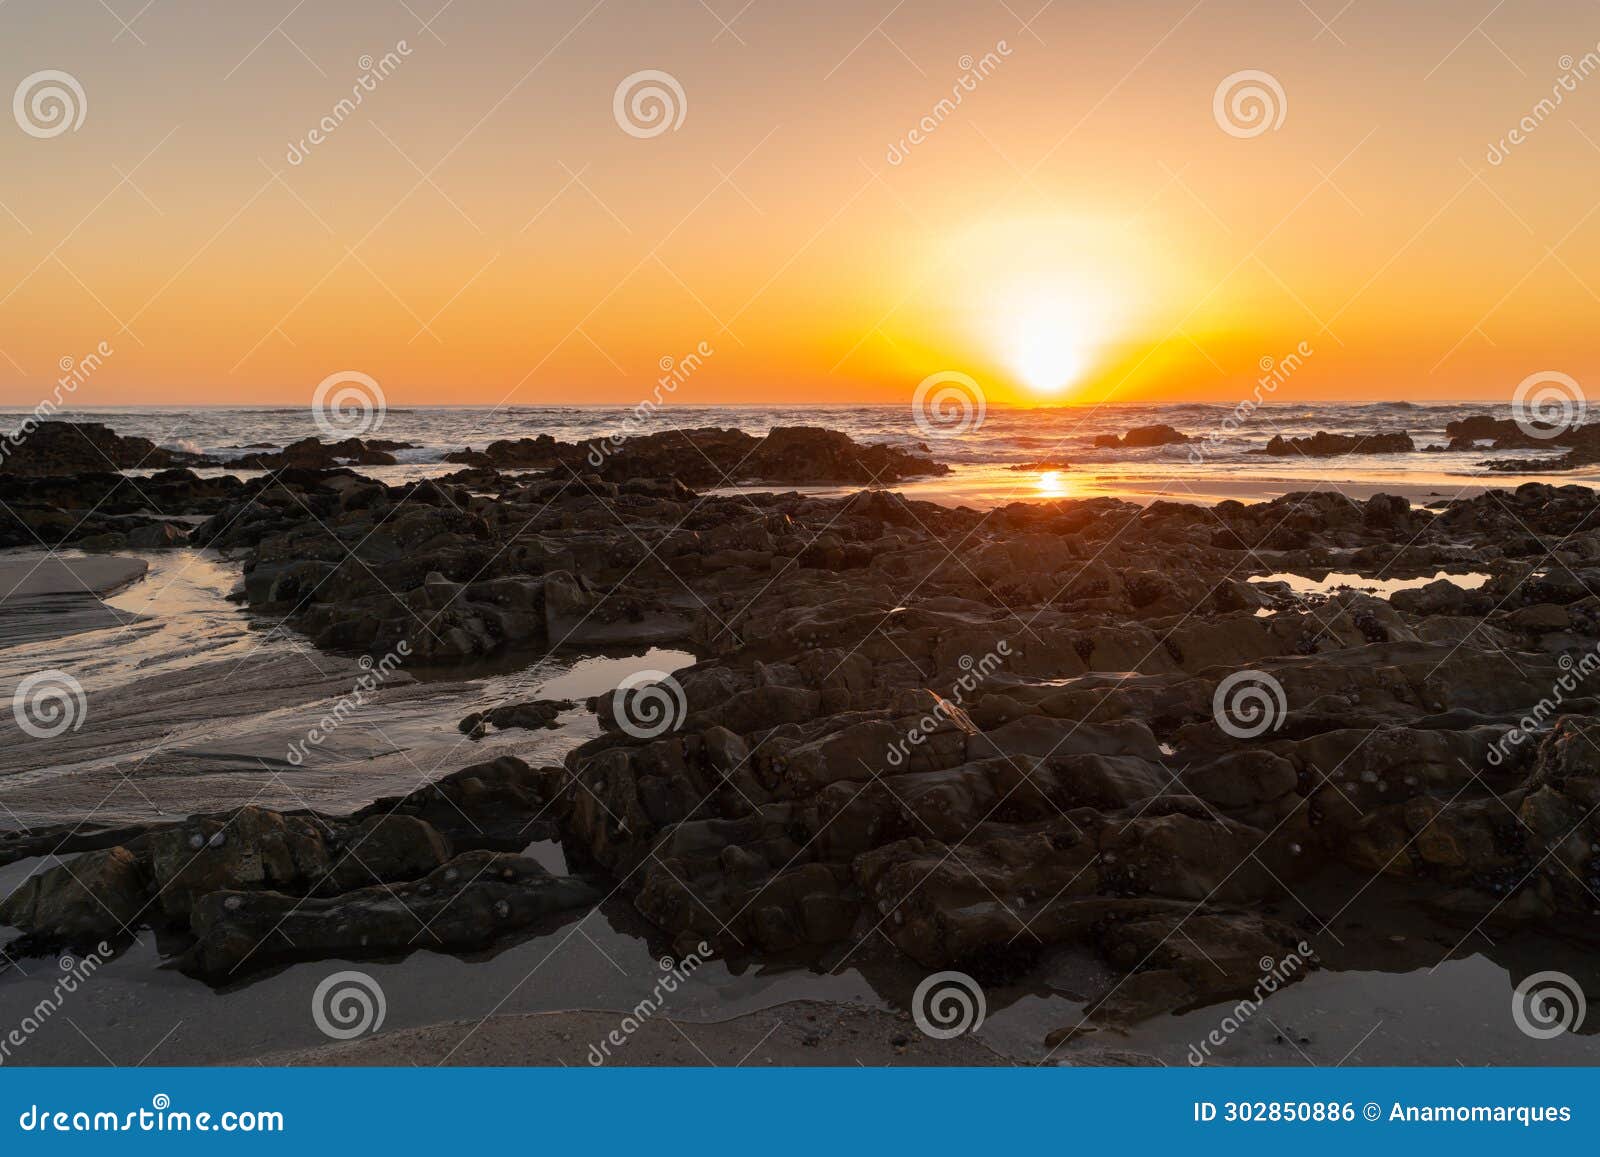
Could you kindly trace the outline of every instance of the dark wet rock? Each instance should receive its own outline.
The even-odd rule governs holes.
[[[810,482],[847,485],[890,484],[912,477],[949,473],[949,468],[932,460],[882,445],[860,445],[840,432],[814,427],[776,427],[761,441],[747,460],[728,472],[736,479],[799,484]]]
[[[0,923],[26,931],[35,941],[39,951],[48,951],[58,946],[76,947],[106,938],[122,939],[137,926],[150,902],[148,868],[125,847],[114,847],[82,854],[67,864],[32,875],[0,903]]]
[[[182,546],[187,542],[188,534],[186,529],[171,522],[156,522],[146,524],[129,531],[126,536],[127,546],[137,549],[151,549]]]
[[[1384,454],[1412,452],[1416,449],[1414,442],[1405,432],[1376,432],[1360,435],[1334,434],[1320,431],[1316,434],[1308,437],[1285,438],[1281,435],[1275,435],[1259,453],[1283,457],[1299,454],[1310,457],[1325,457],[1352,454]]]
[[[149,832],[165,825],[161,823],[118,825],[105,825],[87,822],[45,825],[34,828],[0,832],[0,867],[22,859],[55,855],[75,855],[82,852],[103,850],[127,843]]]
[[[524,486],[532,479],[528,474],[503,474],[493,466],[468,467],[432,480],[440,486],[450,488],[465,488],[471,492],[491,494],[502,496]]]
[[[1089,999],[1083,1021],[1047,1034],[1044,1044],[1053,1049],[1085,1031],[1122,1028],[1163,1012],[1179,1011],[1238,998],[1260,999],[1264,987],[1268,994],[1302,979],[1317,965],[1300,934],[1282,923],[1253,913],[1226,911],[1196,915],[1171,903],[1121,904],[1098,903],[1088,915],[1101,921],[1102,951],[1119,972],[1119,981]]]
[[[592,906],[604,896],[593,884],[573,877],[555,877],[533,860],[501,853],[466,852],[421,878],[397,885],[360,888],[331,897],[306,899],[277,892],[214,892],[200,899],[193,910],[194,947],[183,957],[185,966],[200,976],[222,981],[244,968],[292,960],[388,955],[420,949],[457,952],[483,948],[563,912]]]
[[[690,457],[751,454],[758,440],[731,430],[627,440],[591,461],[482,490],[451,480],[391,488],[347,471],[283,470],[247,482],[196,531],[194,540],[243,550],[243,600],[261,614],[287,615],[322,646],[383,651],[405,641],[429,661],[670,640],[702,657],[655,688],[660,714],[640,720],[631,690],[593,699],[600,734],[548,769],[504,759],[476,765],[345,819],[262,818],[249,865],[217,859],[193,885],[171,870],[185,920],[204,907],[209,976],[235,967],[245,935],[301,899],[323,915],[305,928],[307,952],[406,951],[418,923],[354,870],[321,887],[360,823],[406,816],[461,852],[514,852],[550,837],[668,939],[754,959],[896,954],[927,968],[1026,978],[1044,953],[1094,954],[1118,977],[1091,1000],[1091,1027],[1248,993],[1262,958],[1295,948],[1303,881],[1349,896],[1374,877],[1443,913],[1570,935],[1599,934],[1600,837],[1591,820],[1600,778],[1585,726],[1600,692],[1600,498],[1587,488],[1533,484],[1415,507],[1399,496],[1300,491],[1260,503],[1138,505],[1110,499],[1016,503],[986,513],[913,501],[880,488],[827,499],[782,492],[713,496],[686,487]],[[1432,578],[1438,571],[1488,573],[1477,590],[1439,581],[1386,599],[1349,589],[1307,595],[1246,580],[1274,572]],[[433,844],[399,828],[386,882],[410,895],[442,870]],[[1255,680],[1257,714],[1224,728],[1217,704],[1240,679]],[[490,933],[480,918],[451,928],[448,945],[480,945]],[[156,842],[182,840],[166,830],[120,841],[143,864]],[[497,918],[501,896],[485,896],[473,911]]]
[[[793,485],[848,485],[891,484],[907,478],[947,473],[949,468],[930,459],[885,446],[858,444],[841,432],[814,427],[776,427],[763,439],[736,430],[711,428],[668,431],[630,438],[615,445],[602,441],[590,446],[583,462],[604,478],[617,481],[639,477],[672,477],[691,487],[712,487],[751,482]]]
[[[280,451],[246,453],[227,464],[233,469],[278,470],[288,467],[307,469],[323,469],[350,464],[361,465],[393,465],[396,461],[392,450],[411,448],[410,443],[350,438],[328,444],[313,436],[289,444]]]
[[[147,438],[119,435],[105,424],[94,422],[44,421],[8,444],[0,469],[5,474],[35,476],[62,476],[134,469],[162,469],[186,466],[211,466],[217,464],[201,455],[158,446]]]
[[[1072,463],[1061,460],[1048,460],[1043,460],[1014,464],[1007,467],[1008,470],[1020,472],[1042,471],[1046,472],[1072,469]]]
[[[536,437],[492,442],[481,451],[474,451],[471,447],[446,454],[443,461],[499,470],[518,469],[549,469],[562,462],[578,460],[581,453],[578,446],[560,442],[547,434],[541,434]]]
[[[424,875],[450,857],[449,843],[425,821],[408,815],[373,815],[357,820],[332,819],[307,813],[287,814],[251,806],[221,815],[198,817],[141,831],[125,844],[92,852],[33,877],[5,910],[5,921],[43,943],[68,940],[87,931],[124,931],[148,923],[185,926],[197,899],[214,891],[271,889],[301,896],[337,894],[373,883],[388,883]]]
[[[532,769],[523,761],[508,755],[458,770],[403,797],[384,798],[351,815],[354,822],[390,815],[412,817],[426,822],[458,849],[520,850],[536,839],[552,839],[557,833],[548,806],[548,785],[559,773],[554,769]]]
[[[1500,432],[1492,444],[1493,449],[1525,449],[1563,452],[1556,455],[1489,460],[1481,464],[1492,470],[1502,472],[1523,472],[1536,473],[1567,470],[1590,466],[1600,461],[1600,424],[1554,429],[1548,429],[1530,423],[1527,431],[1513,423],[1508,423],[1513,429]]]
[[[1493,470],[1508,472],[1538,472],[1569,469],[1600,461],[1600,424],[1556,425],[1530,419],[1520,422],[1510,419],[1495,419],[1483,414],[1448,423],[1446,433],[1450,439],[1448,450],[1469,451],[1485,448],[1496,450],[1534,450],[1552,452],[1536,458],[1492,460],[1481,464]]]
[[[842,505],[782,499],[787,516],[822,528],[770,584],[770,567],[714,571],[676,554],[667,569],[705,599],[713,659],[676,675],[684,704],[665,735],[633,735],[614,696],[595,702],[605,735],[574,751],[547,791],[567,852],[615,873],[641,913],[676,939],[707,938],[729,953],[783,953],[851,944],[873,929],[924,967],[977,967],[1019,942],[1081,944],[1112,958],[1140,940],[1148,913],[1173,904],[1250,945],[1221,977],[1198,957],[1172,957],[1106,1007],[1112,1020],[1223,998],[1255,978],[1259,948],[1298,943],[1284,927],[1237,909],[1284,900],[1284,883],[1335,864],[1373,871],[1426,821],[1361,828],[1361,814],[1469,789],[1511,721],[1538,701],[1562,669],[1535,633],[1569,626],[1583,583],[1522,570],[1462,596],[1491,622],[1455,632],[1433,603],[1342,592],[1317,598],[1315,614],[1256,615],[1264,596],[1248,583],[1216,581],[1235,562],[1299,570],[1471,564],[1482,555],[1461,540],[1506,524],[1489,495],[1422,511],[1391,495],[1356,503],[1336,493],[1295,493],[1266,504],[1140,508],[1103,500],[1005,508],[977,528],[970,515],[884,497]],[[1212,703],[1225,674],[1260,669],[1283,688],[1280,719],[1251,743],[1219,728]],[[1588,492],[1527,488],[1516,497],[1517,522],[1555,536],[1581,528],[1596,508]],[[1518,780],[1496,773],[1474,791],[1513,790]],[[758,592],[721,603],[721,584]],[[956,561],[938,544],[968,536]],[[1491,646],[1521,649],[1511,668]],[[715,505],[723,529],[743,516]]]
[[[506,729],[510,728],[545,729],[558,727],[557,719],[561,713],[572,709],[577,705],[567,700],[540,700],[503,704],[485,711],[472,713],[462,719],[458,726],[461,732],[477,737],[485,733],[487,728]]]
[[[555,771],[536,772],[517,759],[505,757],[466,768],[404,797],[382,800],[346,819],[252,808],[170,824],[101,831],[84,837],[96,842],[122,835],[124,844],[85,851],[72,861],[32,877],[0,906],[0,921],[25,933],[10,949],[14,954],[37,953],[105,938],[123,939],[145,925],[192,932],[195,946],[183,957],[186,968],[219,981],[245,968],[259,968],[281,960],[402,953],[419,947],[455,951],[486,947],[564,910],[596,903],[604,894],[591,882],[552,875],[535,862],[505,852],[554,833],[539,817],[547,802],[542,785]],[[452,836],[467,850],[451,858]]]
[[[1528,434],[1512,419],[1498,419],[1485,415],[1473,415],[1466,418],[1447,423],[1445,433],[1450,439],[1450,449],[1472,449],[1478,442],[1488,442],[1494,444],[1495,448],[1509,448],[1516,445],[1529,446],[1536,444],[1538,440]]]
[[[751,482],[797,485],[848,485],[889,484],[913,477],[946,473],[949,468],[931,459],[882,445],[860,445],[841,432],[814,427],[776,427],[762,439],[735,429],[706,427],[597,439],[578,444],[563,443],[547,435],[492,443],[482,451],[468,449],[447,455],[445,461],[501,469],[559,469],[564,475],[591,476],[617,483],[638,479],[675,479],[688,486],[711,487]]]
[[[0,523],[0,547],[36,547],[40,545],[162,546],[181,545],[188,530],[184,525],[165,529],[176,516],[213,514],[241,492],[243,484],[231,477],[203,479],[186,468],[174,468],[143,477],[132,477],[104,469],[67,476],[43,475],[28,477],[0,473],[0,502],[10,516]]]
[[[231,475],[204,479],[187,468],[175,468],[136,478],[103,469],[64,476],[52,475],[22,477],[0,474],[0,500],[12,507],[42,507],[68,511],[97,511],[110,515],[160,514],[169,515],[207,513],[220,508],[229,498],[237,496],[245,485]]]
[[[336,894],[362,885],[411,878],[429,871],[450,856],[449,844],[424,821],[404,816],[376,816],[347,826],[309,815],[286,815],[251,806],[224,817],[199,817],[152,834],[147,841],[151,871],[163,909],[172,917],[184,916],[200,896],[223,889],[272,889],[298,894]]]
[[[0,546],[84,546],[89,549],[117,546],[180,546],[187,541],[187,525],[173,519],[245,511],[261,496],[262,486],[227,475],[205,478],[188,469],[165,469],[142,478],[103,470],[83,474],[28,477],[0,473]],[[269,516],[270,507],[263,503],[257,517]]]
[[[1191,437],[1166,424],[1159,424],[1132,428],[1123,435],[1099,435],[1094,440],[1094,447],[1099,448],[1145,448],[1171,444],[1184,444],[1192,441]]]

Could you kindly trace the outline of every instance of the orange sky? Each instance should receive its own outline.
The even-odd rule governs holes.
[[[1275,399],[1508,398],[1517,381],[1543,370],[1600,380],[1593,330],[1600,304],[1600,74],[1571,79],[1600,60],[1600,8],[1589,0],[1356,3],[1093,2],[1040,4],[942,0],[793,3],[456,0],[238,5],[159,0],[126,28],[98,2],[0,6],[0,74],[6,93],[43,68],[69,72],[85,92],[81,127],[41,139],[0,118],[0,405],[31,406],[49,393],[59,363],[106,343],[114,352],[73,397],[83,405],[301,403],[327,374],[353,368],[379,380],[390,404],[636,402],[649,395],[663,359],[714,350],[670,398],[679,403],[907,401],[919,379],[945,369],[972,374],[992,401],[1236,400],[1248,394],[1262,359],[1313,350]],[[685,93],[682,124],[652,137],[623,132],[612,109],[618,82],[644,68],[669,72]],[[1253,137],[1224,132],[1212,108],[1219,82],[1245,68],[1269,72],[1284,92],[1282,125]],[[364,53],[399,61],[299,164],[286,154],[357,85]],[[1527,115],[1535,127],[1493,164],[1487,153]]]

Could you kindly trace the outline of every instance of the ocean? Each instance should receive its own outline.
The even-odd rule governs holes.
[[[1510,418],[1510,404],[1384,402],[1359,404],[1270,402],[1249,413],[1221,404],[988,407],[979,424],[963,421],[950,430],[922,421],[909,405],[664,406],[643,420],[626,406],[395,406],[365,435],[415,444],[396,453],[397,466],[362,469],[390,483],[450,472],[442,458],[452,450],[545,433],[564,441],[675,428],[733,427],[759,436],[777,425],[812,425],[842,430],[858,441],[925,449],[952,468],[952,475],[896,487],[916,497],[986,506],[1022,498],[1110,495],[1201,501],[1269,498],[1290,490],[1337,487],[1356,497],[1380,491],[1403,493],[1416,500],[1469,494],[1486,485],[1517,485],[1530,480],[1583,483],[1600,480],[1600,470],[1555,475],[1484,475],[1484,451],[1446,451],[1448,423],[1475,415]],[[227,460],[253,445],[279,446],[320,433],[308,407],[97,407],[62,410],[57,417],[105,422],[118,432]],[[1323,432],[1355,434],[1381,430],[1405,430],[1418,446],[1418,453],[1321,458],[1271,457],[1259,452],[1273,436],[1296,437]],[[1163,423],[1205,442],[1203,455],[1189,445],[1107,449],[1093,446],[1095,437]],[[0,408],[0,429],[14,429],[30,411]],[[1496,451],[1494,457],[1554,457],[1555,451]],[[1050,468],[1017,471],[1012,468],[1042,461]]]

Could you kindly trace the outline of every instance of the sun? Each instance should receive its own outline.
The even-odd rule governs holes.
[[[1050,215],[981,221],[947,243],[960,276],[953,296],[963,300],[968,332],[1024,394],[1060,400],[1081,388],[1138,324],[1144,303],[1154,292],[1148,241],[1131,230],[1128,224],[1100,213],[1057,213]]]
[[[1032,288],[1018,292],[1008,316],[1001,321],[1000,356],[1007,368],[1030,390],[1040,395],[1055,396],[1069,392],[1093,366],[1098,341],[1104,338],[1095,332],[1099,313],[1093,302],[1068,287],[1052,289]]]

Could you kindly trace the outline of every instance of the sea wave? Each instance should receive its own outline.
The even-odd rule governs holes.
[[[956,466],[1003,466],[1056,458],[1102,467],[1113,463],[1176,462],[1189,455],[1182,447],[1095,447],[1095,437],[1163,423],[1206,442],[1208,464],[1261,464],[1260,451],[1271,437],[1404,429],[1423,447],[1444,445],[1446,424],[1472,415],[1511,416],[1508,404],[1381,401],[1356,403],[1271,402],[1244,416],[1234,406],[1207,401],[1156,405],[1125,403],[1070,407],[989,407],[981,429],[952,436],[922,429],[907,405],[826,405],[664,406],[652,416],[648,429],[735,428],[757,436],[781,425],[822,426],[841,430],[857,440],[923,452]],[[395,455],[402,465],[438,465],[450,451],[545,433],[570,442],[632,430],[634,409],[626,406],[520,405],[500,407],[405,407],[390,409],[375,436],[414,444]],[[309,407],[242,406],[193,409],[112,407],[62,411],[60,417],[105,422],[116,430],[232,461],[257,443],[278,447],[318,433]],[[1428,469],[1470,465],[1471,455],[1429,454]],[[0,430],[15,430],[32,411],[0,409]]]

